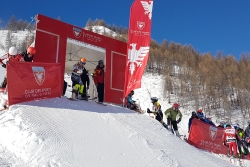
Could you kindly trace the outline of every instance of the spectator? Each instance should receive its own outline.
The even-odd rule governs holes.
[[[179,104],[175,103],[174,103],[172,107],[166,110],[165,113],[166,118],[169,118],[170,120],[170,128],[174,129],[176,136],[180,137],[180,133],[179,135],[177,124],[181,121],[182,117],[182,114],[180,110],[179,109]],[[178,120],[176,120],[178,116],[179,116]],[[172,134],[173,132],[173,130],[172,130]]]
[[[16,62],[23,61],[24,61],[24,60],[21,54],[18,54],[18,52],[17,48],[12,46],[13,47],[10,47],[8,52],[7,57],[5,57],[1,59],[0,60],[1,63],[3,68],[6,68],[6,64],[10,61]],[[3,81],[1,84],[1,88],[6,88],[7,83],[7,79],[6,76],[7,78],[6,74]],[[3,60],[6,60],[6,63],[3,62]]]
[[[195,118],[199,119],[198,118],[198,117],[195,111],[193,111],[191,117],[189,118],[188,127],[188,133],[189,133],[191,125],[192,125],[192,120]]]
[[[103,103],[104,99],[104,66],[105,68],[103,60],[99,60],[95,70],[94,71],[94,82],[97,88],[98,97],[98,101],[99,103]]]
[[[139,105],[135,103],[137,102],[133,100],[132,97],[134,95],[134,91],[132,90],[127,97],[127,107],[132,110],[134,110],[138,112],[142,113],[142,112]]]

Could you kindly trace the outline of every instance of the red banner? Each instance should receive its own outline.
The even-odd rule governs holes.
[[[142,87],[141,86],[141,79],[145,68],[147,63],[149,51],[150,43],[150,37],[152,17],[153,1],[154,0],[145,0],[143,1],[139,0],[135,0],[130,10],[130,20],[128,34],[127,52],[125,76],[124,93],[124,97],[128,95],[129,94],[131,90]]]
[[[7,73],[8,95],[8,99],[9,105],[16,104],[21,102],[37,100],[56,97],[61,97],[62,93],[61,82],[60,78],[61,74],[60,64],[54,63],[46,63],[24,62],[9,62],[7,66]]]
[[[222,137],[223,133],[224,133],[222,128],[218,128],[209,124],[203,122],[197,119],[193,119],[189,135],[188,142],[189,144],[193,145],[198,148],[201,149],[207,150],[218,154],[226,154],[227,156],[227,147],[223,145]]]

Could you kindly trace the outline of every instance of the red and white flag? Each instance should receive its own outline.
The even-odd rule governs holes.
[[[150,37],[152,17],[153,1],[154,0],[135,0],[132,5],[130,11],[130,20],[128,33],[127,54],[126,63],[125,78],[124,93],[124,97],[125,97],[129,94],[131,90],[142,87],[141,86],[141,81],[144,70],[147,64],[148,57],[149,53],[150,43]]]

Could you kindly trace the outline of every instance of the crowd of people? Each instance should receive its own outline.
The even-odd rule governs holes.
[[[228,156],[230,157],[232,156],[237,157],[241,157],[245,155],[248,155],[249,153],[248,147],[250,147],[250,121],[248,121],[248,125],[244,131],[237,122],[233,127],[230,123],[227,123],[223,121],[222,120],[218,126],[216,126],[210,119],[206,118],[202,111],[202,109],[199,109],[196,113],[194,110],[191,114],[191,117],[189,118],[188,127],[188,132],[189,134],[192,123],[193,119],[197,119],[213,126],[223,129],[223,134],[222,139],[223,145],[227,147],[228,149]]]
[[[6,64],[11,61],[16,62],[32,62],[33,60],[33,55],[34,55],[36,51],[34,47],[28,44],[26,51],[21,53],[18,53],[18,49],[17,48],[13,46],[9,48],[8,53],[0,58],[1,67],[6,68]],[[6,88],[7,84],[7,76],[5,75],[3,80],[0,86],[2,89]]]
[[[179,109],[179,105],[178,103],[174,103],[172,107],[166,110],[163,115],[162,109],[157,97],[151,97],[151,101],[153,106],[151,111],[148,107],[147,109],[147,113],[152,114],[153,114],[155,119],[161,123],[166,129],[171,130],[172,133],[179,137],[180,137],[177,124],[181,121],[182,117],[182,114],[180,110]],[[132,90],[127,97],[127,107],[132,110],[134,110],[138,112],[143,113],[143,112],[140,107],[136,102],[136,101],[132,99],[133,94],[134,96],[134,91]],[[164,121],[164,114],[167,120],[167,125]]]
[[[83,100],[88,100],[87,89],[88,91],[90,83],[88,70],[84,67],[87,61],[85,58],[81,58],[79,62],[78,62],[73,66],[73,70],[71,75],[72,87],[72,98],[78,98],[79,94]],[[23,52],[18,52],[18,49],[14,46],[10,47],[7,54],[1,57],[0,59],[0,63],[3,68],[6,68],[6,66],[10,61],[17,62],[33,62],[34,55],[36,52],[35,46],[31,45],[29,40],[26,50]],[[93,74],[94,83],[96,86],[97,91],[98,95],[98,102],[103,104],[104,98],[104,64],[103,60],[99,60]],[[5,75],[3,80],[0,86],[1,90],[5,89],[7,85],[7,75]],[[66,91],[68,84],[64,79],[63,93],[61,94],[64,95]]]

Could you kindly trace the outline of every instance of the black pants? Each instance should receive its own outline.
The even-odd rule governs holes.
[[[84,86],[83,92],[81,96],[82,98],[86,98],[87,96],[87,91],[86,84],[83,84]]]
[[[104,83],[98,83],[97,87],[98,99],[99,102],[103,102],[104,100]]]
[[[64,96],[67,88],[67,84],[68,85],[66,81],[64,80],[63,93],[62,95]]]
[[[4,79],[2,83],[1,84],[1,88],[6,88],[7,82],[7,78],[5,76]]]
[[[172,124],[171,125],[175,131],[178,130],[177,123],[177,121],[174,121],[169,119],[167,120],[171,122],[167,122]],[[169,123],[168,125],[170,125]]]

